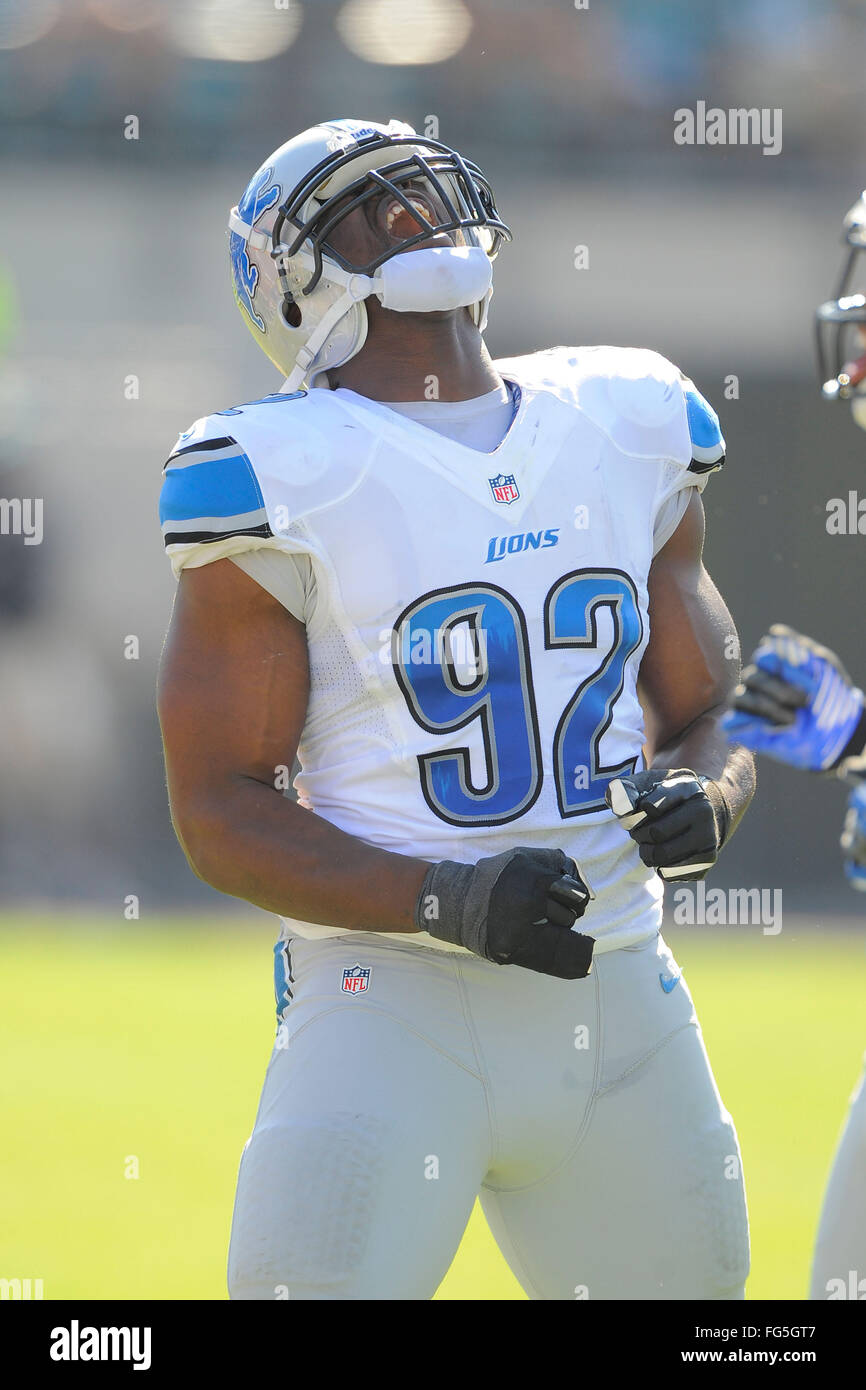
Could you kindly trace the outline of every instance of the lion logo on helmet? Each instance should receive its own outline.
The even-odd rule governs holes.
[[[250,262],[245,236],[233,231],[229,233],[233,284],[237,301],[253,323],[263,334],[267,331],[264,321],[256,312],[253,303],[259,276],[258,268]],[[271,183],[274,167],[268,167],[251,181],[238,205],[238,215],[251,228],[261,216],[278,202],[281,191],[280,185]]]

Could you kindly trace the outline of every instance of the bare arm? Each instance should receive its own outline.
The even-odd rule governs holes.
[[[292,767],[306,713],[309,693],[309,673],[305,629],[277,601],[228,559],[182,572],[160,670],[158,698],[173,824],[194,872],[218,890],[284,916],[352,929],[415,932],[414,909],[429,863],[372,847],[289,800],[275,785],[278,766]]]
[[[731,747],[718,725],[727,701],[739,678],[738,642],[732,617],[703,565],[704,513],[700,495],[695,491],[676,531],[655,558],[649,576],[650,641],[640,668],[639,693],[646,717],[648,762],[655,768],[687,767],[718,782],[731,814],[730,835],[750,802],[755,788],[754,759],[744,747]]]

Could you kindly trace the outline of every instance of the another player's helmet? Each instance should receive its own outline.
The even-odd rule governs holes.
[[[823,397],[829,400],[850,399],[857,422],[866,426],[866,297],[863,292],[852,292],[857,273],[862,274],[862,266],[857,260],[866,249],[866,191],[846,214],[843,224],[843,238],[847,246],[844,264],[835,297],[820,305],[816,313],[816,326],[818,365]]]
[[[478,167],[441,142],[420,135],[404,122],[392,120],[386,125],[345,118],[312,127],[278,148],[257,171],[228,221],[233,290],[243,318],[266,355],[286,376],[288,389],[314,384],[315,377],[348,361],[362,348],[368,331],[364,299],[376,292],[386,307],[405,309],[469,305],[474,321],[483,332],[490,295],[490,264],[511,232],[499,216],[490,184]],[[353,265],[335,250],[329,239],[335,228],[358,207],[389,194],[409,215],[408,227],[422,229],[399,239],[366,265]],[[435,252],[443,283],[451,281],[443,304],[418,303],[394,287],[407,285],[406,262],[381,269],[395,257],[441,232],[452,233],[454,244]],[[421,179],[447,213],[445,220],[411,202],[407,183]],[[454,281],[471,286],[477,300],[462,299]]]

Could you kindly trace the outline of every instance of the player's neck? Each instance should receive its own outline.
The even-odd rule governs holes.
[[[466,309],[444,313],[411,314],[386,311],[368,301],[369,327],[367,341],[359,353],[343,366],[327,373],[331,388],[343,387],[375,400],[394,402],[428,400],[455,401],[472,399],[500,387],[502,380],[492,361],[479,331]]]

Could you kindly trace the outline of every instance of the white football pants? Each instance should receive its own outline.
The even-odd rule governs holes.
[[[866,1300],[866,1070],[852,1095],[846,1121],[834,1160],[823,1204],[813,1263],[810,1298],[823,1300],[853,1298]]]
[[[749,1257],[746,1206],[737,1136],[714,1081],[686,983],[661,937],[597,956],[587,980],[569,981],[359,933],[325,940],[291,940],[291,995],[269,1064],[255,1126],[241,1160],[229,1256],[229,1291],[233,1299],[424,1300],[431,1299],[454,1258],[477,1194],[504,1258],[531,1299],[734,1299],[743,1297]],[[369,968],[365,989],[343,989],[343,971]]]

